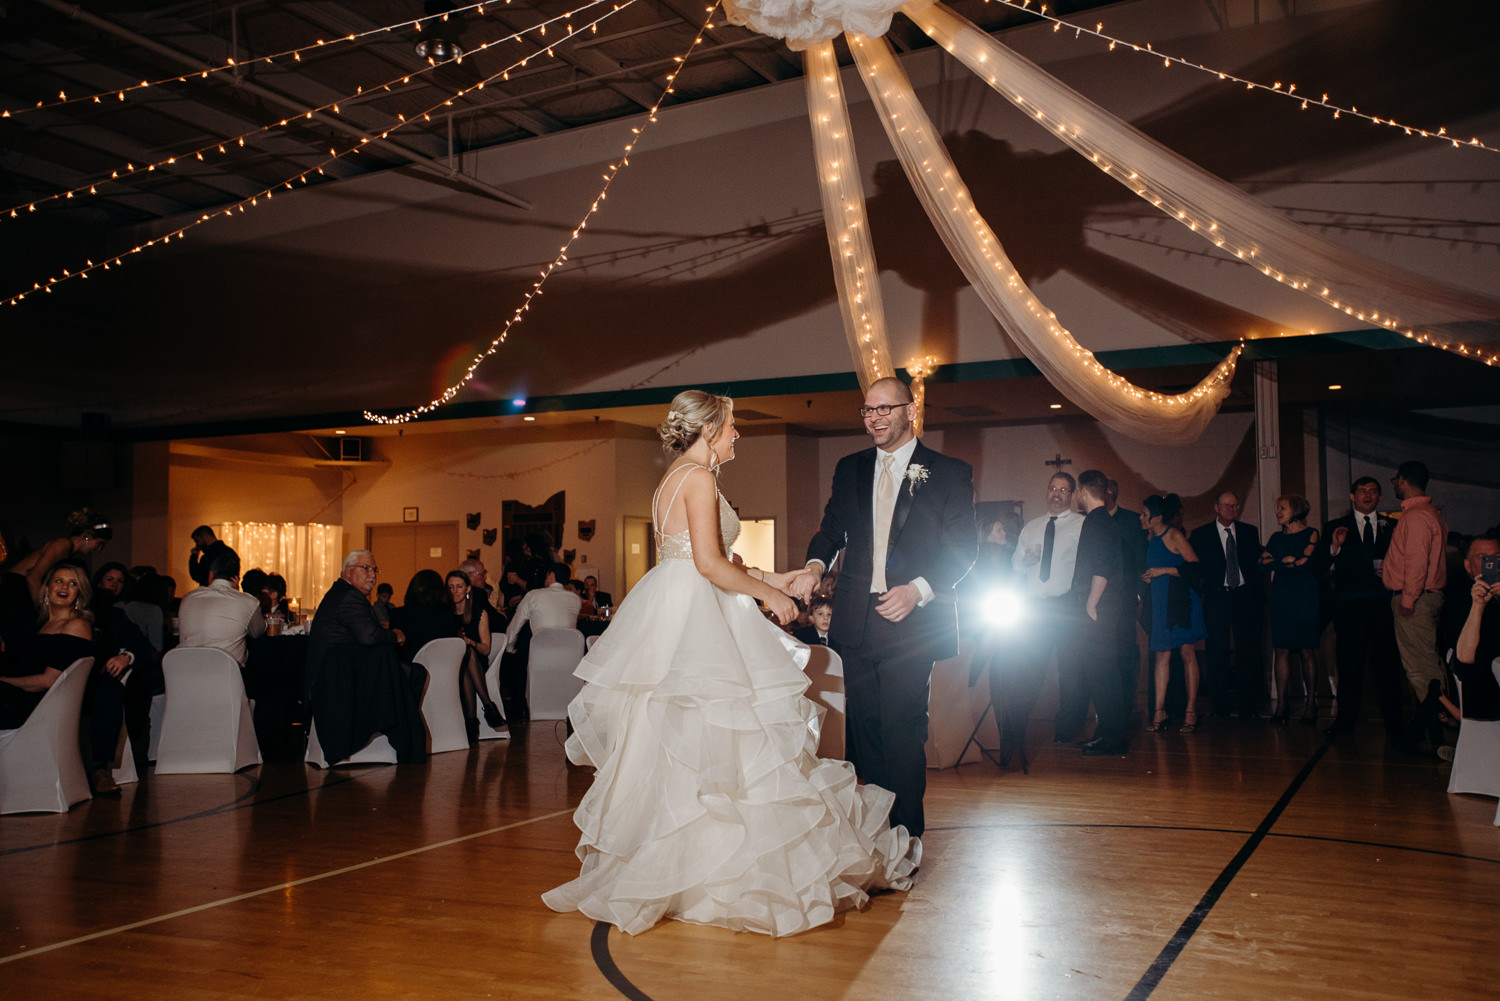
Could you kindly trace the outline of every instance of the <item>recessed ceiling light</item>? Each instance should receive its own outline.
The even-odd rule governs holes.
[[[333,433],[336,435],[346,435],[348,431],[342,430],[335,430]]]
[[[523,417],[523,421],[532,422],[536,420],[536,417],[533,415],[526,415]]]
[[[1062,408],[1062,404],[1058,403],[1050,404],[1050,409],[1054,409],[1054,410]]]
[[[1340,384],[1332,384],[1327,387],[1330,391],[1337,391],[1342,389],[1344,387]]]

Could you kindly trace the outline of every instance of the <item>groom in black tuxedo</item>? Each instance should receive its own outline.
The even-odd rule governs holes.
[[[843,558],[836,589],[830,637],[843,652],[848,756],[861,780],[891,790],[896,796],[890,819],[916,836],[923,832],[929,686],[934,661],[958,655],[958,633],[954,586],[969,570],[978,554],[971,466],[922,446],[912,431],[917,409],[907,385],[894,378],[883,378],[870,386],[860,413],[876,447],[846,456],[838,462],[822,523],[807,549],[807,569],[794,582],[794,592],[804,600],[842,550]]]

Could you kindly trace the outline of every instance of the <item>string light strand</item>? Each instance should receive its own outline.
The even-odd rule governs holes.
[[[485,43],[470,52],[439,61],[429,58],[427,67],[414,72],[401,74],[381,83],[364,87],[318,106],[304,108],[276,121],[233,136],[217,139],[197,148],[170,155],[153,162],[138,164],[129,161],[112,171],[109,175],[54,194],[0,209],[0,217],[18,218],[22,212],[32,212],[49,203],[98,194],[98,186],[113,183],[123,184],[128,178],[174,167],[181,161],[187,164],[205,161],[205,154],[228,154],[245,147],[247,139],[287,127],[299,119],[311,119],[316,115],[330,113],[342,116],[342,106],[380,90],[391,92],[393,86],[403,84],[496,46],[521,39],[533,31],[544,33],[548,25],[569,21],[592,8],[614,0],[590,0],[583,6]],[[623,0],[610,13],[615,13],[637,0]],[[525,65],[526,59],[507,68],[505,72]],[[541,53],[540,49],[527,58],[534,58]],[[459,91],[454,97],[459,97],[468,91]]]
[[[279,60],[302,62],[302,53],[328,51],[338,46],[409,28],[422,32],[424,23],[435,20],[443,22],[472,11],[484,16],[486,6],[508,6],[511,0],[482,0],[454,10],[328,39],[319,39],[306,45],[263,56],[244,59],[228,59],[224,62],[176,76],[141,81],[137,84],[70,97],[63,91],[53,101],[39,101],[28,107],[0,110],[0,118],[10,118],[41,110],[53,109],[73,104],[91,102],[97,104],[111,98],[123,102],[128,95],[154,87],[198,81],[225,71],[239,71],[263,63],[269,65]]]
[[[448,387],[437,397],[422,405],[395,415],[382,415],[369,410],[362,411],[364,418],[373,423],[388,425],[402,424],[433,411],[449,402],[474,379],[480,366],[504,344],[511,331],[521,323],[550,276],[567,262],[569,251],[606,199],[610,188],[622,169],[629,165],[629,158],[647,128],[657,121],[660,108],[675,88],[675,81],[693,52],[704,40],[718,6],[716,1],[706,8],[707,16],[684,53],[674,57],[674,67],[668,75],[661,94],[652,105],[641,125],[631,128],[631,138],[624,146],[620,157],[610,164],[603,174],[603,185],[578,224],[573,230],[552,261],[542,268],[537,279],[525,294],[520,305],[485,349],[476,354],[459,381]]]
[[[1102,22],[1097,22],[1093,29],[1066,21],[1050,13],[1046,4],[1033,5],[1032,0],[985,0],[1040,17],[1052,24],[1054,33],[1067,29],[1072,31],[1075,39],[1088,36],[1108,43],[1108,50],[1113,51],[1118,47],[1162,60],[1164,69],[1174,65],[1217,76],[1219,80],[1244,86],[1248,90],[1255,90],[1295,100],[1303,110],[1318,108],[1331,112],[1335,120],[1346,116],[1401,130],[1405,135],[1444,141],[1454,147],[1472,148],[1492,152],[1500,152],[1500,148],[1484,143],[1475,136],[1465,141],[1449,134],[1445,126],[1434,130],[1407,125],[1395,120],[1359,111],[1355,105],[1345,106],[1330,101],[1330,95],[1325,93],[1319,97],[1297,92],[1297,84],[1279,81],[1269,84],[1252,80],[1178,56],[1155,50],[1150,43],[1138,43],[1105,33]]]
[[[215,219],[231,217],[270,201],[278,190],[293,190],[294,183],[306,184],[308,178],[315,174],[326,174],[325,167],[342,158],[357,153],[376,138],[383,139],[420,120],[429,120],[431,114],[452,103],[454,99],[479,89],[543,54],[553,57],[553,48],[594,27],[635,1],[629,0],[577,28],[570,26],[562,39],[545,49],[530,54],[515,63],[419,113],[403,118],[400,122],[379,132],[377,136],[365,136],[345,150],[330,149],[329,156],[313,166],[223,208],[204,213],[192,221],[164,235],[145,242],[99,263],[88,258],[83,268],[68,269],[7,298],[4,305],[16,305],[37,292],[51,293],[54,288],[75,278],[89,278],[92,272],[121,266],[128,257],[185,236],[187,232]]]

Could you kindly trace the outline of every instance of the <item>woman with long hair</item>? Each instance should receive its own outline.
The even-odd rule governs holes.
[[[89,608],[91,589],[87,575],[76,565],[61,563],[49,568],[35,594],[35,601],[41,609],[39,628],[20,655],[7,659],[0,668],[0,730],[14,729],[21,726],[66,669],[78,659],[95,656],[93,618]],[[108,788],[97,791],[118,791],[111,777]]]
[[[483,676],[488,667],[492,638],[487,614],[480,603],[471,600],[472,585],[468,574],[459,569],[448,572],[445,582],[460,635],[467,647],[460,672],[460,692],[461,704],[471,744],[477,742],[478,729],[475,706],[477,698],[482,702],[485,721],[493,729],[498,730],[508,725],[494,700],[490,699]]]
[[[69,513],[65,523],[65,535],[50,541],[39,549],[17,559],[0,579],[0,638],[8,645],[15,645],[27,637],[36,613],[45,609],[36,602],[45,581],[59,562],[66,560],[80,561],[100,551],[113,535],[110,520],[85,507]]]

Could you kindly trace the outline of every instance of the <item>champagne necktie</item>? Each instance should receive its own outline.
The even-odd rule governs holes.
[[[882,456],[882,468],[877,479],[874,518],[874,536],[871,590],[876,593],[883,593],[887,590],[885,570],[888,542],[896,492],[892,469],[894,456],[887,454]]]

